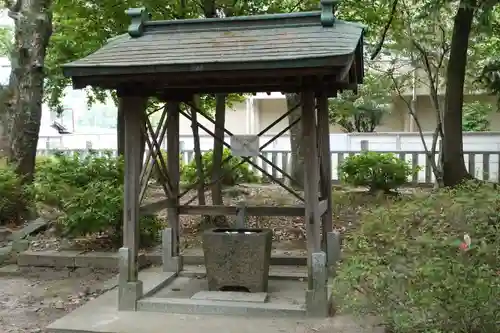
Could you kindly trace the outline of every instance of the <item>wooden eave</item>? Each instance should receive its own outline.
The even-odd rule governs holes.
[[[319,24],[320,12],[271,15],[238,18],[145,22],[142,33],[146,36],[143,42],[140,36],[135,39],[124,36],[118,36],[99,51],[87,57],[63,66],[64,75],[72,78],[74,88],[78,89],[90,86],[131,92],[143,95],[157,95],[167,90],[173,94],[258,92],[265,91],[299,92],[308,86],[312,86],[322,89],[356,89],[357,84],[362,83],[363,69],[362,33],[357,37],[352,37],[363,28],[340,22],[340,30],[350,34],[346,41],[358,40],[357,47],[351,46],[350,52],[343,51],[333,55],[326,51],[331,47],[323,35],[323,31],[330,35],[334,30],[323,30]],[[214,56],[218,50],[218,46],[210,45],[201,49],[209,49],[208,58],[201,55],[202,62],[186,62],[182,57],[164,64],[154,52],[155,61],[148,62],[146,56],[153,53],[144,53],[141,59],[140,50],[133,40],[140,40],[143,45],[152,45],[147,41],[153,39],[162,41],[165,37],[167,42],[183,29],[188,29],[190,39],[195,38],[197,32],[222,36],[221,31],[241,33],[253,27],[255,38],[259,38],[259,32],[265,31],[264,38],[270,39],[269,32],[281,30],[284,23],[286,33],[297,33],[302,36],[302,49],[298,49],[296,58],[292,43],[284,44],[287,51],[285,55],[268,50],[273,48],[264,43],[260,49],[250,47],[248,52],[262,53],[263,48],[269,54],[261,61],[258,56],[240,61],[233,55],[234,61],[218,60]],[[112,57],[123,44],[134,50],[136,60],[115,61]],[[320,38],[320,49],[315,48],[311,56],[304,49],[307,39],[304,31]],[[233,52],[231,48],[214,36],[214,43],[223,45],[221,55]],[[253,39],[243,36],[243,45],[251,45]],[[190,46],[179,37],[177,43]],[[242,45],[234,52],[242,52]],[[191,39],[191,45],[200,45]],[[349,49],[344,42],[343,50]],[[106,50],[111,50],[110,56],[106,54]],[[196,61],[196,56],[188,55]]]

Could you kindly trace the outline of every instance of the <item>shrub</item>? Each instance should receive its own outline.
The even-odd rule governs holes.
[[[54,161],[55,157],[51,156],[45,156],[41,155],[43,156],[36,156],[35,165],[35,169],[40,167],[48,163],[52,163],[50,162]]]
[[[394,202],[390,208],[380,208],[364,215],[359,229],[346,237],[344,253],[346,258],[339,269],[335,284],[335,292],[340,310],[350,311],[362,316],[369,314],[378,316],[383,320],[389,332],[400,333],[430,332],[441,333],[488,333],[497,331],[500,320],[500,221],[500,192],[492,186],[469,183],[457,189],[443,189],[429,195],[419,195],[412,199]],[[472,239],[469,249],[464,249],[459,245],[467,233]]]
[[[254,183],[259,181],[259,178],[254,171],[250,170],[247,164],[244,163],[238,166],[237,165],[243,160],[238,157],[232,157],[229,161],[223,164],[221,173],[222,172],[224,176],[221,182],[223,185],[232,186],[238,183]],[[198,179],[196,166],[196,162],[194,159],[183,169],[182,178],[183,181],[190,184],[195,183]],[[205,179],[206,184],[210,181],[211,177],[213,162],[213,151],[211,150],[202,155],[202,164],[205,175],[209,175]],[[222,161],[232,155],[229,149],[225,148],[223,151]]]
[[[29,192],[25,190],[20,178],[17,175],[12,168],[6,165],[2,165],[0,168],[0,225],[5,225],[11,223],[18,224],[26,208],[28,208],[30,201]]]
[[[411,166],[405,161],[400,159],[393,154],[389,153],[365,152],[363,154],[350,156],[340,165],[341,180],[346,183],[353,186],[363,186],[367,187],[372,191],[381,191],[388,192],[402,185],[407,182],[407,177],[418,170],[412,171]]]
[[[80,236],[98,233],[107,233],[116,245],[121,245],[123,222],[123,183],[124,171],[123,160],[118,157],[113,157],[110,153],[104,156],[98,156],[94,153],[90,153],[84,156],[77,154],[70,156],[59,154],[54,159],[38,164],[34,188],[34,193],[37,200],[57,207],[63,214],[58,218],[64,234],[70,236]],[[161,225],[154,216],[143,216],[140,221],[141,231],[140,237],[142,246],[151,245],[158,240]]]
[[[155,180],[156,182],[160,182],[161,180],[161,176],[157,167],[161,165],[160,161],[161,160],[157,157],[154,169],[152,171],[151,175],[151,179]],[[167,166],[168,167],[167,153],[165,151],[161,151],[161,156],[162,154],[163,159]],[[184,163],[182,159],[182,155],[179,156],[180,166],[180,170],[181,174],[182,174],[184,166]]]

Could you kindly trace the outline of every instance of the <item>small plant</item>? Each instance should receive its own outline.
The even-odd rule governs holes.
[[[405,161],[400,159],[393,154],[389,153],[365,152],[358,155],[349,156],[340,166],[341,180],[346,183],[353,186],[361,186],[368,187],[371,192],[380,191],[389,192],[406,183],[408,177],[414,172],[418,172],[418,170],[412,170],[410,165]]]
[[[161,166],[160,158],[157,156],[155,163],[154,169],[152,171],[151,175],[151,179],[152,179],[157,182],[161,182],[162,177],[161,175],[158,167]],[[182,174],[184,167],[184,163],[182,159],[182,155],[180,155],[179,158],[179,162],[180,170],[181,174]],[[167,153],[164,151],[160,151],[166,166],[168,167]]]
[[[7,165],[2,165],[0,168],[0,225],[5,225],[11,223],[18,224],[28,205],[30,201],[29,192],[25,190],[20,178],[16,174],[12,168]]]
[[[119,246],[122,242],[123,222],[123,191],[124,169],[123,160],[119,157],[114,157],[110,153],[100,157],[95,152],[84,155],[76,154],[69,156],[58,154],[54,158],[38,164],[33,191],[37,200],[51,206],[58,208],[62,214],[59,218],[61,230],[64,235],[76,237],[99,233],[107,233],[115,246]],[[155,216],[142,216],[140,222],[140,246],[147,246],[152,245],[158,240],[161,223]]]
[[[497,332],[500,321],[500,224],[499,216],[500,206],[500,191],[493,186],[471,182],[455,189],[444,189],[431,193],[419,193],[412,197],[393,202],[390,207],[381,207],[363,215],[358,229],[346,235],[344,242],[344,258],[335,281],[335,295],[340,311],[350,312],[361,316],[372,315],[381,319],[389,332],[400,333],[428,332],[481,333]]]
[[[224,176],[221,182],[223,185],[232,186],[238,183],[254,183],[259,182],[259,178],[254,171],[250,170],[247,164],[244,163],[239,165],[242,159],[238,157],[232,157],[229,161],[223,164],[221,172]],[[195,183],[198,178],[197,174],[196,161],[192,160],[183,170],[182,177],[183,181],[189,184]],[[202,155],[202,164],[205,175],[209,175],[205,179],[206,184],[210,181],[213,168],[213,151],[210,150]],[[231,155],[230,149],[224,149],[222,159],[223,161]]]
[[[61,203],[64,213],[59,219],[64,233],[69,236],[79,236],[100,233],[108,233],[113,244],[118,247],[122,244],[123,230],[123,185],[116,186],[113,182],[105,181],[93,181],[80,191],[75,191],[73,195],[63,198]],[[155,244],[159,241],[160,231],[162,227],[161,222],[153,215],[149,215],[140,217],[140,243],[141,247],[148,247]]]

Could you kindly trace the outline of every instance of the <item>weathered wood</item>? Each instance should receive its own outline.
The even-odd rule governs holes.
[[[328,213],[328,201],[326,200],[320,200],[319,203],[319,213],[321,217],[322,215],[322,218],[325,213]]]
[[[124,104],[125,142],[125,168],[124,191],[123,247],[129,249],[130,256],[128,272],[128,281],[133,282],[138,280],[138,268],[139,230],[139,185],[142,161],[141,160],[141,147],[142,143],[141,136],[143,126],[145,118],[145,111],[147,100],[143,98],[133,97],[122,97]]]
[[[312,284],[313,276],[311,258],[312,254],[321,251],[320,228],[320,219],[318,194],[319,188],[319,177],[318,152],[316,138],[315,95],[313,91],[304,91],[301,96],[302,100],[302,119],[304,154],[304,187],[305,209],[305,220],[307,237],[307,241],[309,281],[309,289],[312,289]]]
[[[165,195],[168,197],[172,197],[173,195],[171,187],[171,182],[169,178],[169,174],[167,170],[167,166],[164,158],[161,152],[161,144],[157,140],[150,120],[146,117],[146,130],[151,135],[146,135],[146,141],[149,149],[152,153],[153,164],[153,168],[155,164],[158,171],[161,176],[161,185],[164,190]],[[145,193],[141,191],[141,201],[144,194]],[[147,175],[145,185],[149,179]],[[144,191],[145,191],[146,187],[145,186]]]
[[[143,167],[141,174],[141,189],[140,196],[141,202],[143,198],[152,172],[156,166],[160,172],[156,159],[153,155],[157,155],[155,149],[149,148],[144,163],[145,167]],[[164,139],[167,127],[166,126],[166,104],[162,111],[162,114],[160,118],[159,123],[157,128],[152,135],[156,138],[160,146]],[[148,142],[149,147],[150,142]]]
[[[221,141],[214,140],[213,161],[213,168],[211,178],[213,185],[211,186],[212,204],[215,205],[222,205],[223,203],[221,182],[218,180],[223,176],[222,172],[222,168],[223,152],[224,147],[221,143]],[[226,95],[220,94],[216,96],[216,111],[214,125],[214,135],[220,138],[223,142],[224,138],[225,116],[225,111]]]
[[[117,155],[119,156],[123,156],[124,154],[125,149],[124,145],[125,139],[124,118],[123,114],[124,106],[124,102],[122,98],[118,96],[117,117]]]
[[[318,144],[320,159],[320,185],[321,197],[325,202],[326,206],[324,211],[321,212],[322,228],[322,248],[325,253],[327,253],[327,232],[331,232],[333,229],[333,220],[332,211],[333,207],[332,198],[332,178],[331,165],[330,146],[328,104],[328,97],[323,93],[317,97],[318,107],[317,115],[318,131]]]
[[[186,97],[198,93],[222,94],[235,93],[244,93],[281,91],[285,93],[298,93],[302,89],[303,84],[299,82],[289,81],[267,81],[259,78],[245,79],[248,83],[241,85],[242,79],[229,79],[218,82],[221,78],[213,78],[206,81],[196,81],[184,83],[179,83],[170,81],[165,77],[158,77],[154,74],[149,74],[152,76],[150,81],[145,81],[143,77],[126,76],[112,77],[116,80],[111,80],[107,77],[94,77],[83,80],[78,77],[73,77],[73,85],[75,89],[80,89],[85,82],[90,82],[105,89],[126,89],[126,91],[136,95],[148,95],[155,96],[165,99],[173,98],[182,101],[186,100]],[[341,90],[352,90],[357,89],[357,84],[337,82],[333,81],[317,81],[316,86],[320,85],[333,92],[328,96],[334,96],[334,91]],[[162,82],[162,84],[154,85],[149,82]],[[311,83],[311,90],[315,86]],[[167,76],[172,79],[172,74]]]
[[[228,81],[237,81],[244,85],[254,85],[278,82],[285,83],[295,83],[299,89],[302,85],[301,78],[305,76],[314,77],[318,77],[319,81],[324,78],[322,82],[326,83],[333,82],[338,82],[336,75],[344,69],[351,56],[347,55],[339,59],[338,63],[329,63],[327,67],[308,67],[304,68],[293,65],[294,68],[288,68],[284,67],[266,70],[245,69],[230,71],[213,71],[202,73],[198,71],[189,71],[181,74],[173,72],[167,73],[155,70],[155,68],[136,68],[136,72],[127,74],[119,73],[112,73],[111,67],[105,71],[101,69],[99,74],[90,76],[81,77],[78,69],[74,68],[71,74],[74,83],[78,86],[83,84],[101,86],[108,85],[112,85],[116,88],[120,83],[140,82],[147,83],[146,78],[150,78],[155,82],[159,82],[170,84],[172,88],[189,86],[194,88],[199,85],[207,87],[211,86],[211,82],[214,84],[221,84]],[[235,90],[238,86],[232,85],[231,91]],[[290,60],[289,64],[296,63],[296,60]]]
[[[211,205],[204,206],[192,205],[182,205],[178,208],[180,215],[210,215],[214,216],[221,215],[225,215],[236,216],[238,212],[239,206]],[[246,206],[245,214],[248,216],[300,216],[304,214],[304,206],[299,206],[294,207],[292,206],[284,207],[280,206]]]
[[[278,179],[273,179],[274,181],[298,199],[304,202],[304,200],[300,195]],[[251,160],[251,158],[247,157],[240,157],[245,161],[252,165],[255,168],[272,179],[273,177],[264,169]],[[198,123],[200,128],[210,135],[216,140],[220,140],[220,138],[216,137],[213,132],[206,127],[199,123]],[[186,113],[181,110],[179,112],[188,119],[191,120],[191,117]],[[273,164],[261,154],[258,156],[267,163]],[[230,148],[230,145],[223,141],[223,145]],[[232,133],[226,130],[224,131],[230,135],[232,135]],[[283,172],[282,175],[288,175]],[[211,120],[207,116],[206,119]]]
[[[167,211],[168,224],[172,229],[172,256],[179,256],[180,227],[178,210],[176,208],[179,203],[178,192],[179,194],[180,170],[180,163],[179,158],[174,158],[180,155],[179,146],[179,109],[180,111],[179,103],[175,102],[167,102],[167,155],[171,158],[167,158],[168,168],[168,172],[170,177],[172,194]]]
[[[198,202],[201,205],[205,205],[205,173],[203,169],[202,153],[201,153],[199,133],[197,117],[198,109],[192,107],[190,108],[191,114],[191,127],[193,136],[194,146],[194,152],[196,168],[197,180],[196,182]],[[200,95],[194,96],[193,104],[199,107],[200,103]]]
[[[274,177],[269,173],[252,162],[251,157],[241,156],[243,160],[249,163],[264,173],[274,181],[281,185],[284,189],[288,190],[291,194],[302,200],[294,191]],[[270,165],[274,168],[284,176],[293,182],[296,182],[296,180],[281,168],[265,157],[263,154],[259,153],[259,157],[266,163]],[[220,142],[227,147],[230,148],[230,145],[226,143],[214,134],[214,133],[198,122],[198,126],[210,135],[216,140]],[[215,121],[209,117],[201,113],[202,116],[213,124],[215,125]],[[224,128],[224,132],[229,136],[233,136],[234,134],[228,130]],[[187,116],[183,113],[184,117],[189,117]]]

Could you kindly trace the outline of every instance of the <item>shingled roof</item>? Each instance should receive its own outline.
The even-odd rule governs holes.
[[[352,63],[355,54],[358,58],[358,79],[362,77],[362,43],[363,25],[337,20],[321,11],[257,16],[161,21],[149,21],[149,14],[143,9],[128,10],[132,20],[128,33],[109,40],[105,46],[88,56],[63,66],[65,75],[72,78],[76,86],[96,85],[95,77],[106,78],[128,75],[151,74],[157,76],[161,74],[200,74],[243,71],[260,71],[282,69],[313,68],[334,68],[338,70]]]

